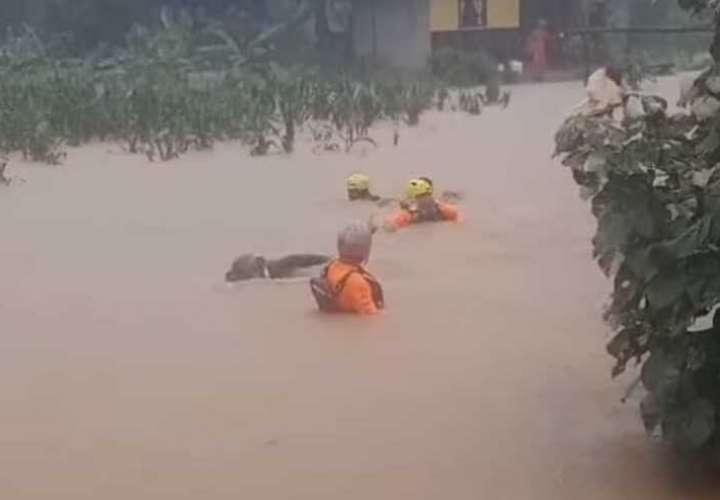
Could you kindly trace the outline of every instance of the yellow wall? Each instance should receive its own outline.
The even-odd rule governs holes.
[[[519,0],[488,0],[487,8],[488,28],[492,29],[509,28],[519,28],[520,24],[519,9]]]
[[[487,0],[487,29],[518,28],[520,24],[520,0]],[[431,31],[454,31],[460,29],[459,9],[459,0],[430,0],[431,4],[430,21]]]
[[[457,30],[459,25],[459,12],[457,2],[457,0],[431,0],[431,6],[430,19],[431,31],[450,31]]]

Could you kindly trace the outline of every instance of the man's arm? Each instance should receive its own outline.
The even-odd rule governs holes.
[[[444,204],[440,203],[438,207],[444,219],[448,221],[455,222],[459,222],[461,218],[459,210],[457,206],[448,204]]]
[[[384,222],[384,226],[386,230],[392,231],[400,229],[411,225],[412,221],[412,214],[406,210],[402,210],[398,212],[387,217]]]

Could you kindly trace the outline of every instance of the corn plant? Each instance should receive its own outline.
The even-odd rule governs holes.
[[[484,106],[485,99],[481,93],[473,91],[462,91],[459,96],[459,106],[460,110],[468,113],[468,114],[476,116],[482,113]]]
[[[343,77],[337,81],[331,94],[330,105],[331,105],[330,120],[337,132],[344,142],[346,151],[350,150],[356,142],[366,142],[375,145],[375,141],[368,137],[368,130],[382,115],[382,101],[377,92],[374,85],[355,81],[347,77]]]
[[[11,181],[9,177],[7,177],[5,173],[7,166],[8,163],[6,159],[2,159],[1,161],[0,159],[0,184],[3,185],[9,185]]]
[[[51,109],[46,105],[52,98],[52,88],[45,83],[44,75],[35,67],[27,67],[24,72],[16,71],[17,67],[13,67],[3,72],[0,78],[0,147],[4,153],[19,151],[26,158],[35,161],[42,161],[52,164],[58,164],[63,157],[61,137],[53,127]]]
[[[128,152],[145,155],[151,160],[171,160],[190,150],[211,148],[216,141],[239,139],[251,145],[253,155],[264,155],[276,149],[292,153],[299,132],[312,120],[315,141],[325,150],[350,150],[357,142],[376,143],[369,135],[370,128],[380,120],[390,120],[395,124],[397,144],[399,123],[418,124],[421,113],[432,104],[433,88],[424,82],[409,84],[362,81],[347,76],[325,77],[298,67],[285,68],[265,60],[271,50],[259,43],[258,37],[226,32],[220,22],[180,17],[176,19],[167,17],[162,28],[153,30],[136,25],[127,37],[127,45],[110,57],[106,54],[79,60],[53,58],[32,30],[26,29],[0,44],[0,152],[18,152],[28,159],[57,164],[64,156],[64,145],[78,146],[93,140],[111,140],[120,142]]]
[[[419,124],[421,114],[428,109],[431,105],[434,92],[430,86],[422,82],[415,82],[404,88],[402,94],[402,100],[405,116],[406,123],[410,126],[415,126]]]
[[[450,93],[446,87],[442,87],[437,91],[436,98],[436,107],[438,111],[444,111],[446,107],[447,102],[450,97]]]
[[[291,153],[294,148],[297,128],[303,125],[311,116],[310,104],[312,100],[313,87],[309,79],[301,74],[280,68],[279,66],[272,65],[269,72],[269,91],[274,94],[276,102],[276,108],[279,120],[284,128],[284,132],[281,139],[282,146],[286,153]]]
[[[263,156],[267,154],[273,149],[278,149],[278,143],[271,137],[280,137],[280,132],[275,124],[276,100],[272,89],[262,80],[256,80],[246,85],[249,96],[249,100],[245,106],[244,129],[244,135],[246,142],[253,144],[251,155],[256,156]]]

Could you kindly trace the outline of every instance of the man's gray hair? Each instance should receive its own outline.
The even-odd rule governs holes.
[[[354,222],[344,227],[339,233],[337,243],[340,260],[352,264],[361,264],[368,260],[372,245],[372,231],[367,223]]]

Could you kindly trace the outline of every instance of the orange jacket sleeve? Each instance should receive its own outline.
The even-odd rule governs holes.
[[[343,301],[346,307],[359,314],[363,314],[372,315],[380,312],[373,299],[371,286],[360,274],[354,274],[349,278],[347,283],[343,292]]]
[[[406,210],[402,210],[388,216],[385,222],[387,227],[388,226],[393,229],[398,229],[406,227],[412,224],[412,214]]]
[[[453,222],[461,222],[461,217],[460,212],[457,206],[452,205],[448,204],[442,204],[442,203],[438,205],[440,211],[445,219],[445,220]]]

